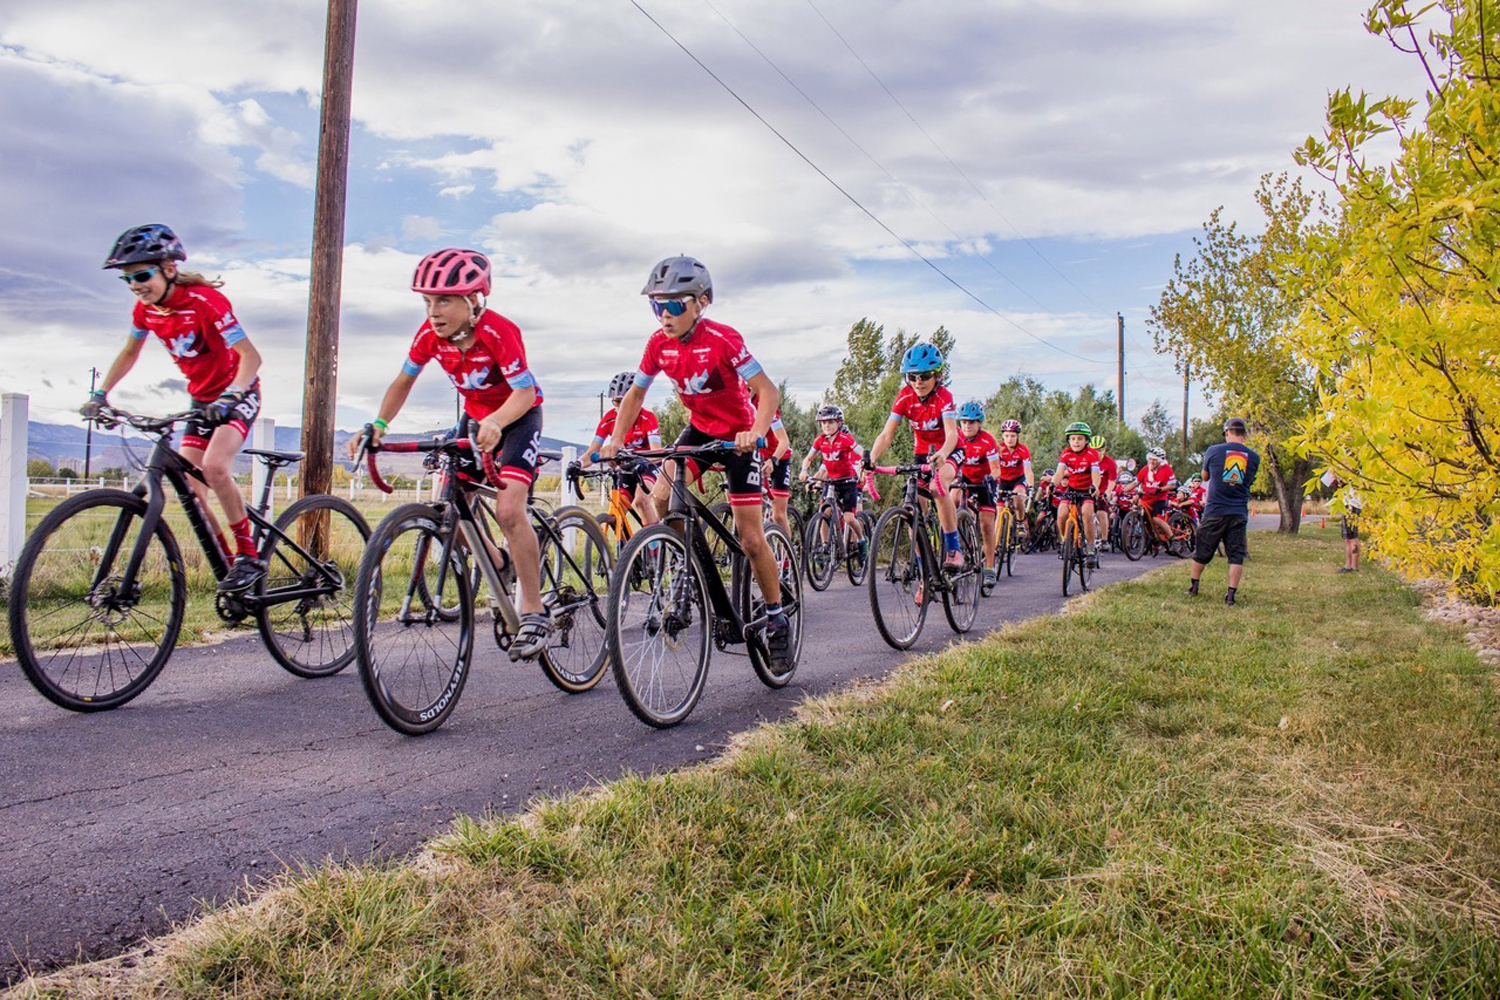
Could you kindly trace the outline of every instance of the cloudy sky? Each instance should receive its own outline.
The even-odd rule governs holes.
[[[491,306],[519,323],[547,399],[547,433],[576,440],[589,434],[609,375],[634,365],[654,323],[638,292],[652,263],[679,251],[701,257],[716,276],[715,318],[739,328],[768,371],[807,404],[832,380],[851,324],[862,317],[923,334],[943,323],[957,338],[954,394],[980,397],[1017,372],[1062,388],[1115,385],[1115,312],[1126,317],[1129,417],[1159,398],[1178,412],[1182,385],[1169,359],[1154,355],[1145,321],[1178,253],[1217,204],[1254,227],[1253,191],[1259,174],[1292,168],[1289,151],[1320,125],[1327,92],[1348,85],[1375,93],[1421,94],[1415,66],[1361,28],[1367,0],[1056,0],[1046,3],[1005,0],[364,0],[359,9],[339,371],[339,427],[368,420],[422,318],[408,281],[416,259],[441,245],[472,245],[491,253],[499,274]],[[193,268],[219,277],[265,361],[265,410],[282,426],[299,425],[325,10],[312,0],[145,7],[81,0],[8,0],[0,10],[0,390],[30,393],[33,419],[65,421],[125,341],[131,298],[100,264],[118,232],[139,222],[167,222],[185,241]],[[152,345],[112,398],[124,405],[163,412],[183,401],[179,375],[162,348]],[[436,426],[453,414],[452,389],[433,365],[395,425],[398,431]]]

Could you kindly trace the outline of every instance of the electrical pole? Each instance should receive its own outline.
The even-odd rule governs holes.
[[[602,421],[604,414],[604,406],[605,392],[599,392],[599,416]]]
[[[305,453],[300,480],[300,495],[326,493],[331,485],[338,353],[338,333],[347,177],[351,92],[357,0],[328,0],[324,71],[311,265],[304,389],[302,448]]]
[[[1117,312],[1118,366],[1118,426],[1123,429],[1125,422],[1125,365],[1124,342],[1124,326],[1122,314]]]
[[[86,483],[90,475],[91,447],[92,430],[95,420],[91,418],[87,421],[85,457],[83,475],[83,479]],[[91,375],[91,396],[95,390],[98,377],[100,373],[97,368],[91,367],[90,371]]]
[[[1189,416],[1189,380],[1190,364],[1185,363],[1184,370],[1184,388],[1182,434],[1182,460],[1186,462],[1188,454],[1189,430],[1188,424]]]

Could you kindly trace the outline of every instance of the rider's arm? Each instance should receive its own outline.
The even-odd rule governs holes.
[[[934,458],[934,462],[940,462],[954,453],[958,445],[958,425],[955,417],[944,417],[943,422],[945,434],[943,442]]]
[[[1023,460],[1023,467],[1024,477],[1027,489],[1030,490],[1035,487],[1035,473],[1030,458]]]
[[[126,374],[132,369],[140,354],[145,339],[132,336],[127,341],[125,345],[110,366],[98,391],[106,394],[123,379]]]
[[[242,337],[233,343],[232,348],[239,356],[238,367],[234,380],[234,384],[242,388],[248,387],[255,381],[262,364],[262,356],[247,337]]]
[[[512,391],[501,406],[481,420],[476,438],[481,448],[489,449],[495,447],[499,442],[503,429],[522,417],[531,409],[536,400],[537,390],[536,385],[530,385]]]
[[[875,464],[878,460],[891,445],[895,432],[901,421],[901,417],[893,413],[889,416],[886,424],[871,446],[869,453],[871,465]]]
[[[615,428],[609,441],[605,442],[600,449],[600,455],[607,458],[613,456],[623,445],[625,438],[640,412],[648,389],[637,381],[626,392],[617,411]]]
[[[778,388],[764,371],[757,371],[747,380],[750,391],[754,397],[756,406],[756,413],[753,425],[749,432],[755,440],[764,439],[773,423],[780,403],[780,393]]]
[[[386,432],[384,426],[398,414],[408,397],[418,375],[403,369],[397,375],[386,391],[379,406],[371,432],[373,444],[377,444]],[[361,439],[357,435],[349,441],[349,450],[351,457],[356,453]]]

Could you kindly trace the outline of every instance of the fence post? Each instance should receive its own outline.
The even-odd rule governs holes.
[[[29,396],[17,393],[4,393],[0,398],[0,576],[8,577],[24,543],[28,486],[27,473]]]
[[[262,416],[252,427],[252,447],[261,450],[275,450],[275,422],[273,418]],[[257,460],[252,463],[251,494],[251,504],[257,504],[266,483],[267,469],[262,461]],[[268,499],[268,508],[264,515],[268,520],[274,520],[274,490]]]

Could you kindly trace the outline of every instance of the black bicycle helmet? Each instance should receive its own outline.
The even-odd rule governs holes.
[[[844,419],[843,411],[838,406],[830,404],[825,404],[818,409],[817,420],[821,421],[828,420],[834,420],[842,423]]]
[[[108,269],[166,260],[183,261],[187,256],[181,243],[170,228],[162,224],[147,224],[128,229],[117,239],[109,256],[101,267]]]

